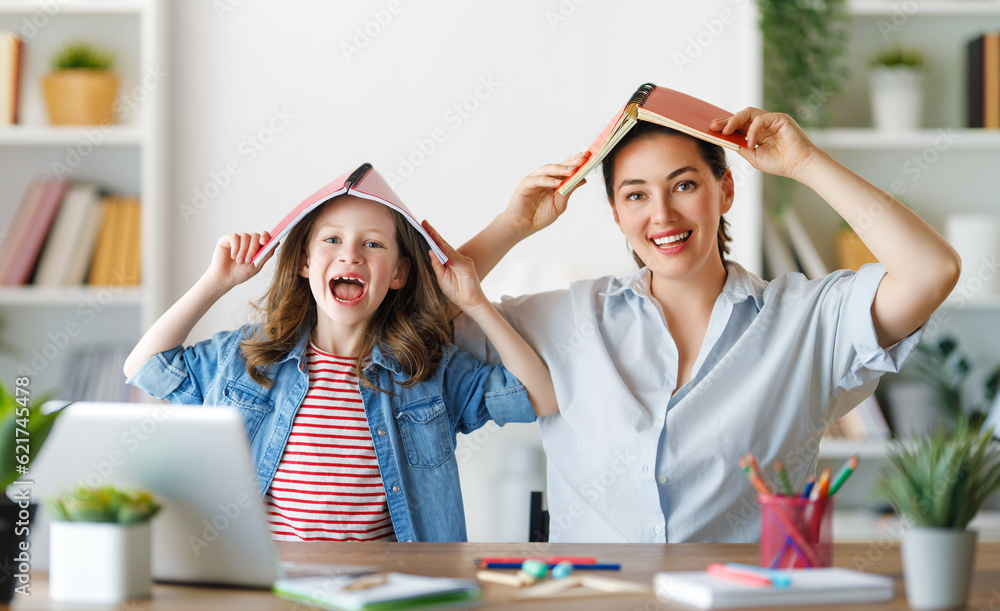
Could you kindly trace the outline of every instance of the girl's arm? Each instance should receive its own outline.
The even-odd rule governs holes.
[[[879,286],[872,307],[872,317],[880,346],[888,347],[909,335],[925,322],[950,293],[959,279],[961,262],[956,252],[942,237],[905,205],[852,172],[811,143],[799,126],[787,115],[748,108],[727,119],[716,119],[711,128],[730,134],[738,130],[747,133],[748,147],[738,152],[756,168],[769,173],[792,178],[809,187],[832,206],[850,225],[887,271]]]
[[[535,352],[499,313],[483,292],[472,259],[457,252],[426,222],[422,224],[450,259],[449,265],[444,265],[431,253],[430,258],[439,283],[446,296],[478,324],[495,348],[507,370],[517,377],[527,391],[536,416],[547,416],[558,410],[553,383],[548,369]]]
[[[126,378],[132,377],[145,362],[154,355],[182,344],[194,326],[215,302],[232,288],[254,276],[275,251],[273,249],[257,268],[252,263],[253,256],[270,238],[268,232],[248,234],[227,234],[218,240],[210,267],[194,285],[150,327],[127,358],[123,368]]]
[[[586,161],[588,154],[584,152],[573,155],[559,164],[546,164],[527,176],[518,184],[506,210],[499,215],[483,230],[459,248],[459,252],[471,259],[480,279],[484,278],[509,251],[517,243],[553,222],[565,211],[570,194],[563,196],[556,191],[556,187]],[[574,190],[587,181],[581,181]]]

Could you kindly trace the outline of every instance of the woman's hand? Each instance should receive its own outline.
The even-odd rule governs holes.
[[[473,260],[458,252],[447,243],[429,223],[425,220],[422,225],[449,259],[448,264],[442,264],[434,253],[430,250],[430,259],[440,287],[447,298],[456,306],[465,311],[488,302],[476,272]]]
[[[260,233],[227,234],[219,238],[214,252],[212,261],[207,273],[211,280],[226,288],[231,288],[248,280],[259,272],[277,249],[272,249],[258,267],[253,265],[253,259],[260,248],[270,240],[270,235],[267,231]]]
[[[551,224],[565,211],[570,194],[564,195],[559,194],[556,189],[562,181],[573,174],[589,157],[589,153],[583,152],[568,157],[560,164],[548,164],[539,168],[523,179],[517,186],[506,209],[501,215],[523,238]],[[572,191],[587,181],[583,180]]]
[[[749,107],[740,111],[731,117],[716,119],[710,125],[711,129],[730,135],[738,130],[747,134],[748,147],[739,149],[739,154],[746,159],[754,168],[772,174],[800,180],[809,163],[820,151],[808,138],[804,132],[789,115],[781,113],[769,113],[760,109]]]

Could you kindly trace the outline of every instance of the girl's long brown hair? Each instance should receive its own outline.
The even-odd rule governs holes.
[[[448,312],[448,301],[439,287],[429,257],[427,244],[420,233],[397,212],[387,207],[394,220],[401,257],[409,260],[410,264],[405,284],[398,290],[390,290],[367,324],[355,359],[355,371],[364,386],[383,391],[369,380],[362,369],[362,359],[377,343],[382,351],[392,355],[409,377],[402,385],[407,387],[426,381],[434,374],[440,361],[443,347],[453,341],[453,327]],[[289,232],[282,247],[270,287],[253,305],[260,319],[256,335],[240,343],[248,373],[256,383],[269,389],[273,385],[272,365],[284,359],[299,342],[303,334],[311,332],[317,322],[317,310],[307,279],[299,274],[306,255],[310,234],[317,217],[330,205],[336,205],[336,198],[310,213]]]

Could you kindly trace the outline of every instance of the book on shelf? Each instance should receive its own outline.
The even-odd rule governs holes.
[[[967,46],[967,88],[968,126],[995,129],[1000,128],[1000,31],[984,34],[970,41]]]
[[[139,254],[140,210],[140,202],[137,197],[125,196],[108,196],[103,198],[100,205],[103,210],[101,225],[87,279],[87,284],[93,286],[111,285],[130,286],[139,284],[139,268],[141,264],[141,258]]]
[[[19,116],[19,103],[21,72],[23,61],[23,42],[14,32],[6,31],[0,31],[0,126],[17,124]]]
[[[566,196],[590,172],[639,121],[645,121],[665,126],[733,150],[747,147],[746,135],[738,132],[727,136],[720,132],[711,130],[709,126],[712,120],[730,116],[732,113],[687,94],[650,83],[646,83],[638,88],[627,102],[587,149],[591,156],[576,172],[561,183],[558,192]]]
[[[9,231],[8,240],[11,240],[9,257],[0,284],[11,286],[22,285],[28,282],[37,263],[47,236],[61,204],[69,182],[64,179],[45,179],[43,188],[39,194],[32,184],[20,206],[29,208],[22,217],[20,209]],[[6,247],[3,254],[8,255]]]
[[[69,267],[67,268],[61,284],[66,285],[78,286],[84,284],[93,259],[99,233],[101,229],[104,211],[99,194],[95,199],[86,218],[80,226],[78,239],[75,244]]]
[[[73,183],[67,190],[62,204],[47,238],[34,276],[33,283],[40,286],[60,286],[70,284],[70,272],[76,258],[90,256],[85,254],[85,242],[94,242],[89,235],[89,220],[99,203],[98,187],[89,183]]]
[[[22,196],[13,218],[7,227],[0,245],[0,285],[16,259],[20,256],[20,247],[34,211],[40,203],[44,196],[47,183],[46,179],[36,178],[29,183]]]
[[[890,437],[890,429],[883,413],[880,405],[874,394],[867,397],[857,406],[832,424],[827,431],[827,436],[859,441],[884,440]]]
[[[413,214],[370,163],[364,163],[356,169],[340,176],[301,202],[279,222],[271,232],[271,239],[258,251],[253,260],[254,266],[259,265],[266,255],[274,249],[295,225],[315,209],[336,197],[343,195],[350,195],[378,202],[401,214],[425,239],[442,263],[446,263],[449,259],[433,240]]]
[[[829,274],[830,272],[808,234],[793,205],[787,205],[781,209],[781,220],[799,266],[804,274],[810,279],[822,278]]]

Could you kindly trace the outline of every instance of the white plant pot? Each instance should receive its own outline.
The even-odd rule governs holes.
[[[920,71],[907,68],[883,68],[873,68],[870,78],[871,98],[874,128],[881,130],[891,130],[895,131],[919,129],[922,123],[923,103],[923,76]]]
[[[965,607],[970,587],[977,535],[977,531],[919,527],[909,529],[902,534],[901,553],[907,602],[912,609],[940,609]]]
[[[997,258],[1000,257],[1000,215],[987,213],[957,213],[946,216],[945,237],[958,252],[962,261],[961,276],[952,295],[970,299],[974,299],[985,296],[1000,294],[1000,277],[995,268]]]
[[[49,583],[51,600],[60,602],[112,604],[135,598],[149,597],[151,590],[151,534],[149,521],[128,526],[106,523],[52,521],[50,532],[50,556]]]

